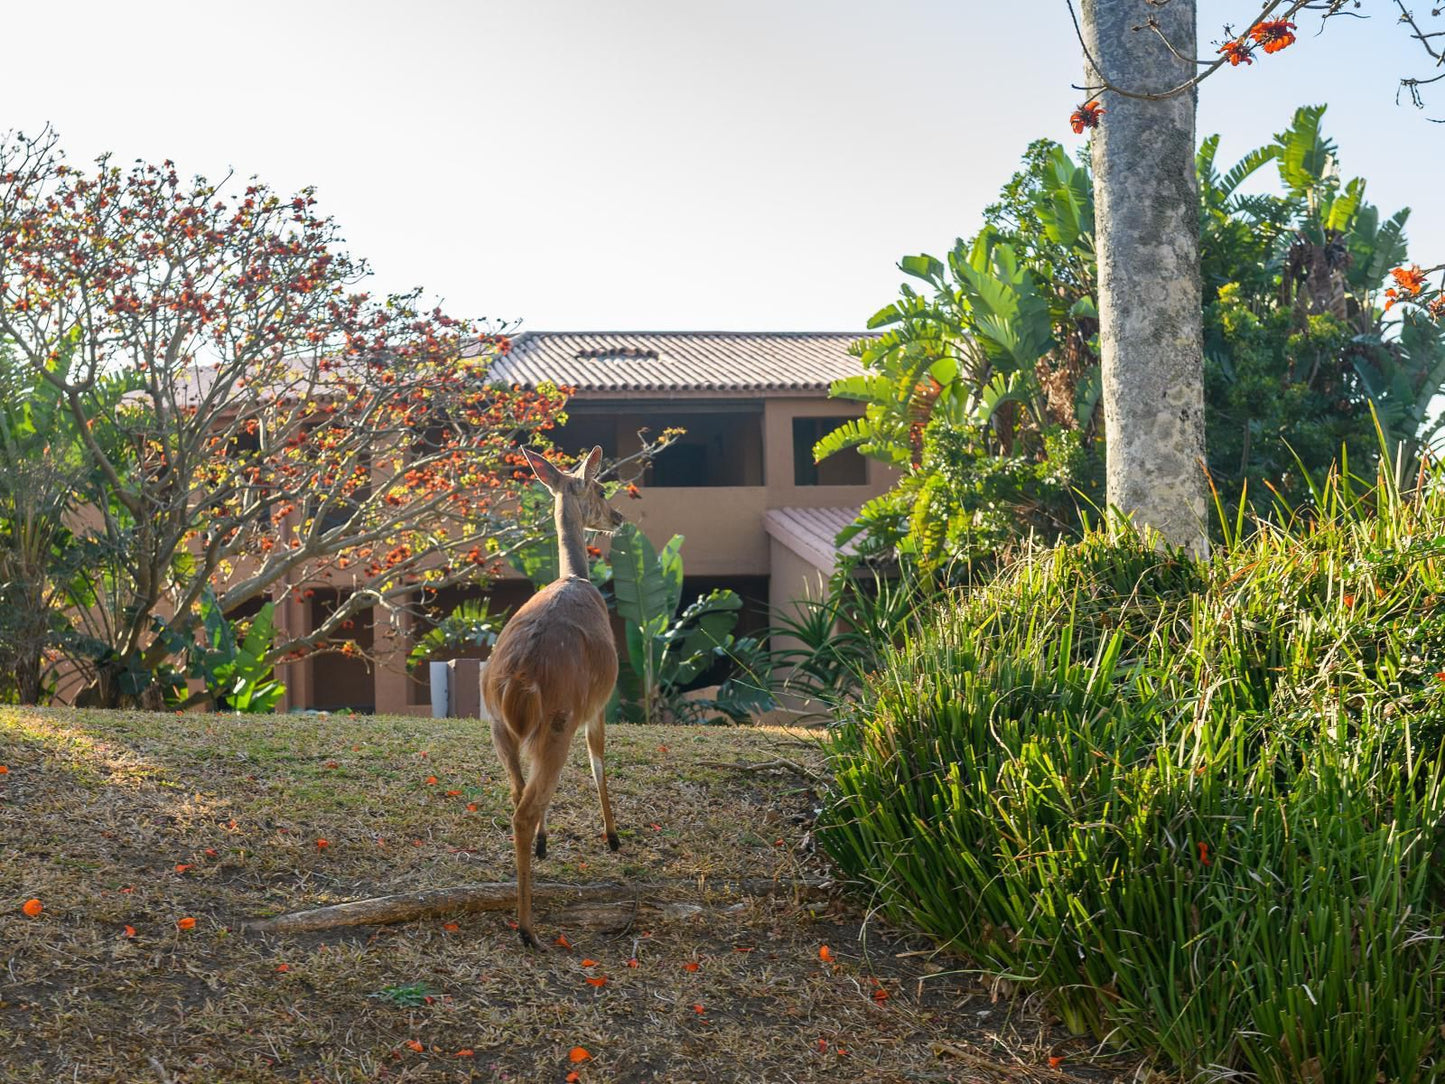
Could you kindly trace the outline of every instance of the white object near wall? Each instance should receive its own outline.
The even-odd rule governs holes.
[[[432,718],[447,718],[450,714],[452,669],[447,661],[434,661],[429,663],[429,671],[432,713]]]

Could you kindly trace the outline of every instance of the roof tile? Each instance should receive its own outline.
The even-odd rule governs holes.
[[[615,392],[722,391],[825,391],[832,381],[863,372],[858,360],[847,353],[849,344],[865,336],[861,333],[777,332],[524,332],[512,339],[510,352],[493,364],[492,376],[499,381],[533,387],[544,381],[575,387],[578,391]]]

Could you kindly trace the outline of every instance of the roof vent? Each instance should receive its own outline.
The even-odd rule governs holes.
[[[575,356],[579,360],[616,360],[627,359],[656,360],[660,357],[657,350],[639,347],[608,347],[578,351]]]

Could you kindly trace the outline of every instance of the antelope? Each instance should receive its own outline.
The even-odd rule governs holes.
[[[604,711],[618,675],[618,657],[603,596],[588,578],[584,530],[612,531],[624,518],[607,504],[597,476],[602,450],[595,446],[576,468],[566,472],[524,448],[524,454],[536,477],[552,493],[559,552],[559,578],[528,600],[507,623],[494,645],[486,667],[483,694],[492,720],[491,737],[510,784],[517,879],[517,924],[524,947],[540,948],[531,923],[532,848],[539,859],[547,855],[546,815],[578,726],[584,727],[608,845],[615,852],[620,846],[607,794],[604,765]]]

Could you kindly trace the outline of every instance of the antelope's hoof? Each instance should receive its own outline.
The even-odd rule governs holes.
[[[614,852],[620,850],[620,841],[618,835],[614,832],[608,832],[606,838],[609,849]]]
[[[547,853],[547,836],[545,832],[541,832],[536,835],[535,842],[535,854],[536,858],[541,859],[545,858]]]
[[[519,936],[524,947],[531,950],[540,952],[545,951],[543,946],[536,938],[530,930],[525,928],[519,928]]]

